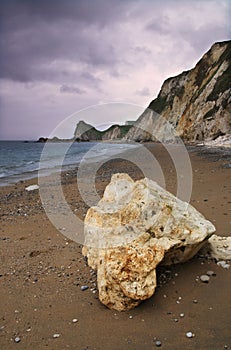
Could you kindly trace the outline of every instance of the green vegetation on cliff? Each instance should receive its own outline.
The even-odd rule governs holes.
[[[103,131],[98,130],[94,127],[89,124],[86,124],[84,121],[80,121],[77,125],[75,130],[74,137],[77,141],[98,141],[105,140],[103,141],[114,139],[120,139],[124,137],[133,125],[113,125],[111,126],[107,129]],[[116,129],[117,131],[116,135],[113,134]]]

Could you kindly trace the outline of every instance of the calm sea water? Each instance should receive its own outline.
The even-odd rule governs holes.
[[[113,156],[136,146],[128,144],[114,143],[96,143],[92,142],[82,143],[51,143],[47,144],[32,142],[26,143],[22,141],[0,141],[0,185],[4,185],[22,180],[36,177],[39,169],[45,175],[52,173],[57,168],[57,164],[61,164],[65,168],[74,168],[80,162],[83,157],[89,162],[94,162],[100,160],[106,160]],[[43,148],[48,146],[50,149]],[[65,157],[63,156],[63,152],[65,152]]]

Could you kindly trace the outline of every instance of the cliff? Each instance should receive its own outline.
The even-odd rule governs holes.
[[[84,121],[80,121],[77,125],[74,133],[74,137],[76,141],[98,141],[117,140],[122,139],[127,133],[132,126],[130,125],[113,125],[107,129],[103,131],[98,130],[94,127],[89,124],[85,123]]]
[[[77,141],[89,141],[93,140],[95,141],[102,140],[102,133],[94,127],[92,125],[88,124],[83,121],[79,121],[77,125],[74,133],[74,137],[76,140]]]
[[[157,98],[153,100],[124,138],[136,141],[172,141],[166,125],[166,119],[179,137],[187,141],[213,140],[220,136],[230,134],[231,132],[231,85],[230,81],[231,75],[231,40],[214,44],[211,48],[200,60],[193,69],[186,71],[175,77],[167,79],[163,84]]]
[[[103,136],[102,135],[102,140],[115,140],[122,139],[127,133],[130,129],[131,129],[132,125],[114,125],[109,128],[110,129],[105,130]]]

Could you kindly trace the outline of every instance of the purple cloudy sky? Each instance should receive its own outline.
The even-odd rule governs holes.
[[[1,28],[0,51],[0,139],[35,139],[41,136],[48,136],[59,123],[69,115],[81,109],[98,103],[117,102],[133,103],[146,107],[157,94],[163,82],[167,77],[175,75],[193,67],[199,59],[210,47],[214,42],[230,39],[230,0],[224,0],[122,0],[1,0],[0,5],[0,23]],[[92,114],[87,121],[97,125],[107,122]],[[59,137],[71,137],[73,125]],[[123,116],[121,122],[132,117]]]

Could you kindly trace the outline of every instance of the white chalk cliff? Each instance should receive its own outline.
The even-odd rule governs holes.
[[[193,69],[186,71],[175,77],[170,78],[165,81],[156,99],[153,100],[148,107],[135,123],[134,127],[130,129],[125,137],[126,140],[143,141],[173,141],[172,135],[166,128],[166,120],[175,131],[177,135],[186,141],[192,141],[213,140],[220,136],[231,134],[231,41],[215,43],[211,48],[200,60]]]

